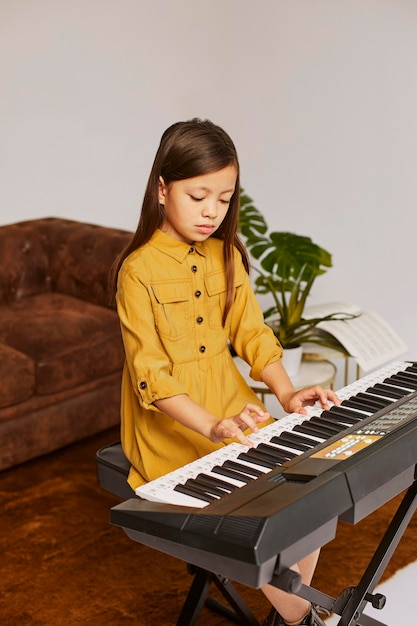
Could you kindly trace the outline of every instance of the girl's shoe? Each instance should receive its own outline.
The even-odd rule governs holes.
[[[284,621],[280,614],[277,612],[275,608],[271,608],[270,612],[266,618],[263,622],[261,626],[286,626]]]
[[[310,612],[304,619],[300,624],[300,626],[325,626],[325,623],[321,619],[319,615],[329,616],[330,614],[327,610],[322,608],[323,607],[312,606]],[[269,614],[266,619],[261,626],[289,626],[282,617],[276,610],[277,609],[272,608]]]

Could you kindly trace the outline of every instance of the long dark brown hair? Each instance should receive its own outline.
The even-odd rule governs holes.
[[[168,186],[171,182],[191,178],[213,172],[232,165],[236,168],[237,177],[235,190],[230,202],[225,218],[213,236],[224,241],[223,253],[226,278],[226,300],[223,315],[223,324],[232,305],[234,294],[234,272],[233,245],[237,248],[241,254],[245,269],[249,273],[249,259],[245,247],[237,235],[237,231],[240,203],[240,173],[238,157],[234,143],[225,131],[210,121],[196,118],[188,121],[178,122],[169,127],[163,134],[154,161],[145,191],[138,227],[130,242],[115,261],[112,271],[113,294],[117,288],[117,276],[124,259],[132,252],[149,241],[156,230],[162,226],[165,217],[164,208],[159,202],[158,193],[160,176]]]

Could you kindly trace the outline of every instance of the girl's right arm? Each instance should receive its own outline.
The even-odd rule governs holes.
[[[154,403],[158,409],[182,424],[206,437],[214,443],[218,443],[226,439],[235,438],[241,443],[250,447],[254,445],[243,432],[249,429],[255,433],[259,430],[257,424],[268,419],[270,415],[255,404],[247,404],[239,414],[223,419],[219,419],[195,402],[187,394],[181,394],[167,398],[156,400]]]

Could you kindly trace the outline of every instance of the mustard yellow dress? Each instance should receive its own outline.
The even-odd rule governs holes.
[[[220,419],[236,414],[250,401],[262,406],[258,397],[243,380],[234,363],[228,345],[229,339],[238,355],[251,365],[251,377],[260,381],[260,374],[267,365],[282,358],[282,349],[269,327],[265,325],[262,313],[252,289],[239,252],[235,250],[235,299],[224,328],[222,322],[226,287],[221,240],[213,238],[191,245],[175,240],[158,229],[149,242],[128,256],[121,267],[118,279],[117,304],[126,356],[122,380],[121,417],[121,438],[124,451],[131,463],[129,484],[134,488],[186,464],[224,445],[214,444],[203,436],[182,425],[157,409],[153,401],[185,393]]]

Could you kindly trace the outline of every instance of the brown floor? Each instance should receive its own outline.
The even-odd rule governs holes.
[[[95,471],[95,450],[118,438],[117,428],[99,435],[42,458],[0,474],[1,522],[0,553],[0,623],[4,626],[70,626],[80,624],[95,626],[139,626],[175,624],[192,579],[183,562],[141,545],[129,539],[122,530],[108,523],[110,507],[116,503],[115,498],[98,488]],[[383,529],[398,505],[398,498],[355,526],[339,524],[337,537],[332,543],[324,547],[314,582],[316,587],[334,597],[347,585],[356,584],[375,548]],[[417,529],[417,520],[415,515],[385,574],[390,576],[400,567],[417,559],[417,541],[412,539]],[[259,620],[263,619],[268,611],[268,604],[260,591],[236,585]],[[204,607],[198,623],[216,626],[230,626],[231,622]]]

